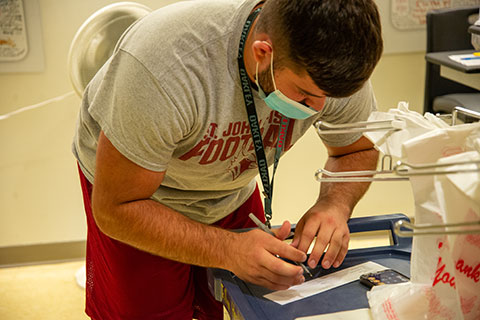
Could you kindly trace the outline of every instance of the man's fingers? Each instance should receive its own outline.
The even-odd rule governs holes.
[[[264,278],[270,282],[268,288],[273,288],[272,285],[277,285],[287,287],[305,282],[303,275],[303,269],[300,267],[287,262],[277,257],[266,251],[264,255],[259,262],[262,266],[260,278]],[[275,288],[276,291],[282,288]],[[284,243],[287,247],[291,247],[290,246]]]
[[[270,271],[283,276],[293,277],[297,274],[302,274],[302,268],[293,264],[285,262],[277,256],[293,261],[303,262],[307,257],[305,253],[291,246],[285,242],[262,231],[258,230],[253,230],[252,233],[258,237],[255,244],[261,244],[262,250],[255,250],[256,254],[254,260],[260,265]]]
[[[329,243],[328,248],[324,256],[322,263],[322,268],[326,269],[330,268],[335,261],[342,248],[343,242],[343,234],[337,231],[338,232],[334,232],[331,238]]]
[[[295,232],[293,240],[291,244],[292,247],[298,248],[298,244],[299,245],[305,219],[304,221],[303,217],[297,224],[295,230]]]
[[[273,231],[276,235],[277,238],[282,241],[286,239],[290,233],[291,227],[291,225],[289,221],[284,221],[281,227],[277,229],[273,230]]]
[[[279,258],[272,256],[273,259],[264,263],[263,262],[263,267],[270,273],[282,277],[291,278],[296,277],[301,274],[303,274],[303,271],[301,267],[294,265],[283,260]]]
[[[259,229],[255,229],[248,232],[238,234],[235,244],[238,248],[238,252],[243,252],[245,255],[235,254],[232,257],[232,264],[229,269],[242,279],[262,286],[274,290],[286,289],[291,286],[299,284],[305,281],[302,268],[292,263],[286,262],[283,258],[295,261],[303,261],[307,258],[305,253],[291,246],[285,242]],[[285,222],[277,233],[282,237],[290,231],[290,224]],[[247,259],[243,258],[246,255]]]
[[[290,275],[286,275],[283,273],[278,273],[285,270],[283,267],[278,267],[270,269],[269,267],[265,266],[265,269],[263,273],[264,277],[273,283],[284,285],[288,285],[289,286],[298,284],[304,281],[303,274],[303,270],[299,267],[286,262],[277,258],[283,264],[289,265],[286,268],[294,267],[291,269],[294,273]]]
[[[278,241],[267,248],[267,250],[269,250],[271,254],[280,256],[280,257],[294,261],[298,262],[302,262],[306,260],[308,258],[307,257],[306,253],[282,241]]]
[[[295,278],[294,277],[292,282],[292,278],[288,278],[287,281],[283,281],[283,279],[279,280],[280,279],[274,277],[271,279],[267,277],[261,277],[257,279],[256,284],[260,285],[266,288],[273,290],[285,290],[294,285],[302,284],[305,280],[303,276],[299,276]]]
[[[266,266],[258,265],[256,266],[259,268],[255,268],[255,271],[245,274],[241,278],[246,281],[262,286],[269,289],[276,290],[282,290],[287,289],[291,286],[300,284],[304,282],[305,280],[303,276],[300,272],[296,273],[292,276],[286,276],[280,275],[267,268]],[[275,258],[276,259],[286,263],[286,262],[279,259]]]
[[[319,223],[313,222],[315,221],[310,220],[309,224],[304,225],[302,230],[301,233],[300,240],[298,245],[298,249],[304,252],[307,252],[312,242],[317,234],[317,232],[320,226]]]
[[[349,239],[349,235],[345,235],[344,234],[343,239],[342,247],[336,258],[334,264],[333,262],[333,267],[338,268],[341,264],[345,258],[346,255],[348,251]]]
[[[324,227],[320,229],[319,228],[316,241],[311,253],[308,261],[308,265],[312,268],[315,268],[318,264],[322,255],[324,252],[331,239],[331,235],[332,231],[329,227],[328,229]],[[325,258],[322,260],[325,261]]]

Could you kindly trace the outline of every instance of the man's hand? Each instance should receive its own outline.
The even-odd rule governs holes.
[[[305,253],[317,236],[315,243],[307,264],[312,268],[316,267],[324,251],[328,247],[322,262],[322,267],[327,269],[332,266],[337,267],[342,263],[348,251],[349,233],[347,222],[356,204],[371,184],[367,182],[322,182],[320,190],[320,194],[316,204],[306,212],[297,225],[292,245]],[[363,137],[351,145],[343,147],[335,147],[327,146],[329,157],[326,164],[325,169],[333,172],[348,171],[373,170],[377,167],[378,153],[373,147],[373,145],[367,138]]]
[[[326,269],[333,265],[336,269],[342,263],[348,251],[349,238],[349,230],[347,224],[348,216],[341,214],[334,208],[318,203],[308,211],[307,211],[297,224],[294,239],[291,245],[306,253],[312,243],[317,236],[314,247],[309,257],[308,264],[311,268],[315,268],[319,262],[328,244],[328,249],[322,261],[322,267]]]
[[[288,289],[290,286],[300,284],[304,282],[303,269],[299,266],[286,262],[278,257],[300,262],[306,261],[306,254],[283,241],[288,235],[290,231],[290,223],[284,222],[280,229],[274,231],[277,237],[274,237],[265,232],[258,229],[243,233],[236,234],[232,244],[232,253],[229,258],[228,269],[235,273],[240,279],[274,290],[281,290]]]

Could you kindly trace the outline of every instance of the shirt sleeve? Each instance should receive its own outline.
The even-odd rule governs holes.
[[[181,139],[187,135],[193,123],[187,118],[189,113],[180,112],[177,105],[164,89],[161,83],[146,69],[142,63],[126,52],[119,50],[112,58],[103,78],[90,102],[89,112],[98,123],[106,136],[120,153],[139,166],[154,171],[165,171],[173,152]]]
[[[376,110],[376,101],[370,81],[367,81],[363,87],[353,95],[349,97],[337,99],[333,98],[326,98],[328,99],[319,120],[334,124],[342,124],[362,121],[366,121],[371,113]],[[357,141],[362,135],[362,133],[349,133],[347,134],[337,134],[321,135],[323,142],[327,145],[334,147],[338,147],[347,146]]]

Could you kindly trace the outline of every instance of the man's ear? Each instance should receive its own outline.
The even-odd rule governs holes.
[[[270,64],[271,60],[271,54],[273,54],[273,50],[272,46],[268,40],[267,42],[267,39],[264,40],[261,38],[256,40],[252,43],[252,49],[254,58],[256,63],[259,63],[259,69],[262,70],[268,68]],[[268,36],[265,37],[268,38]]]

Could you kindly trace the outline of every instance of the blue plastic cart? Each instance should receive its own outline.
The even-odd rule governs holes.
[[[243,281],[229,271],[218,269],[209,269],[209,286],[216,299],[224,304],[232,319],[261,320],[269,319],[273,320],[292,319],[299,317],[324,314],[363,308],[368,308],[366,293],[368,289],[364,286],[358,280],[316,295],[284,305],[279,304],[262,297],[272,291]],[[382,230],[390,230],[393,245],[349,250],[343,263],[338,269],[332,268],[325,270],[319,266],[312,271],[314,278],[368,261],[372,261],[396,270],[405,275],[410,276],[411,238],[400,238],[394,232],[394,223],[399,220],[410,220],[403,214],[392,214],[388,215],[356,218],[351,218],[348,224],[351,233]]]

